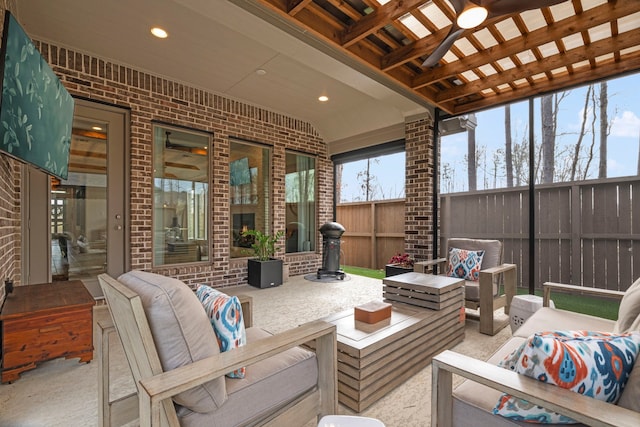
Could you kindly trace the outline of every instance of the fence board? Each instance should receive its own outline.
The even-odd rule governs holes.
[[[503,240],[504,250],[503,261],[518,264],[518,285],[528,288],[530,267],[535,270],[535,286],[539,289],[544,281],[555,281],[599,288],[626,290],[640,274],[640,180],[635,177],[536,186],[535,226],[535,266],[529,266],[529,200],[527,187],[447,194],[441,196],[438,246],[442,252],[446,246],[446,239],[452,237],[487,238]],[[351,207],[364,203],[337,205],[337,219],[347,230],[342,240],[348,242],[344,247],[346,264],[383,268],[383,263],[396,253],[404,251],[404,200],[391,203]],[[357,260],[363,264],[351,264],[349,260]],[[376,249],[374,255],[370,255],[372,244]],[[358,237],[352,244],[349,239]]]

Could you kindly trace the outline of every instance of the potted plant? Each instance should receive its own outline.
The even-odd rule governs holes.
[[[283,260],[274,258],[276,252],[280,249],[277,245],[278,241],[283,237],[284,233],[280,231],[273,235],[266,234],[258,230],[250,230],[243,232],[243,236],[253,239],[253,243],[250,244],[253,251],[254,258],[248,259],[248,283],[253,286],[260,288],[266,288],[281,285],[283,281]]]
[[[386,277],[392,276],[409,272],[413,271],[414,259],[407,253],[403,254],[397,253],[399,254],[393,256],[385,267],[385,273]]]

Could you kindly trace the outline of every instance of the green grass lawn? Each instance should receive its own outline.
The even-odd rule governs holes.
[[[557,308],[582,313],[613,320],[617,320],[619,302],[609,299],[604,299],[587,296],[582,296],[556,292],[552,294],[551,298]],[[341,268],[348,274],[358,275],[378,279],[382,279],[386,276],[384,270],[376,270],[357,267],[345,266]],[[522,288],[518,288],[517,294],[528,294],[528,289]],[[542,296],[542,290],[536,290],[536,295]]]

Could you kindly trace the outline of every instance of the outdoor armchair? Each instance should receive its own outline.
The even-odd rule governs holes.
[[[176,279],[134,270],[116,279],[102,273],[99,278],[113,322],[100,321],[98,325],[99,393],[99,422],[101,426],[119,425],[139,418],[140,427],[157,426],[221,426],[244,425],[251,426],[304,425],[313,419],[317,422],[322,416],[337,413],[337,366],[335,326],[321,321],[314,321],[275,335],[254,327],[247,328],[247,345],[220,353],[213,329],[204,309],[191,289]],[[115,330],[119,336],[138,392],[112,402],[109,397],[109,333]],[[243,298],[244,319],[251,319],[251,299]],[[226,374],[246,366],[245,378],[227,378]],[[316,353],[297,347],[315,339]],[[168,369],[162,366],[177,365]]]
[[[462,238],[450,238],[445,249],[446,257],[414,263],[414,271],[425,273],[432,271],[436,273],[435,268],[439,266],[439,272],[446,274],[450,261],[450,249],[454,248],[472,251],[485,251],[482,260],[478,280],[465,280],[465,307],[474,310],[479,310],[479,331],[484,334],[493,335],[509,324],[508,316],[502,319],[495,319],[494,311],[504,306],[504,313],[508,315],[511,302],[516,292],[516,286],[517,268],[515,264],[502,264],[502,243],[498,240],[468,239]],[[504,288],[501,292],[501,284]]]

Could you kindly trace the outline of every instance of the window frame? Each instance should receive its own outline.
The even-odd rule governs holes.
[[[212,244],[211,215],[212,197],[212,170],[211,153],[213,145],[213,133],[208,131],[159,121],[152,121],[152,205],[152,267],[168,267],[187,264],[211,264],[212,260],[211,252]],[[199,232],[191,227],[180,227],[186,235],[179,240],[192,245],[186,245],[187,256],[182,261],[178,255],[175,262],[166,262],[166,257],[171,251],[168,244],[174,243],[174,252],[178,242],[164,241],[162,246],[157,247],[158,241],[156,226],[159,219],[157,213],[156,198],[159,193],[164,193],[164,182],[161,189],[157,191],[156,180],[167,180],[177,181],[178,189],[183,182],[191,183],[192,201],[187,193],[183,215],[189,224],[189,216],[198,217],[203,216],[195,212],[190,212],[193,202],[197,198],[204,201],[205,206],[200,211],[204,213],[204,218],[197,220]],[[190,180],[185,178],[173,177],[161,176],[157,176],[158,162],[165,168],[167,144],[165,136],[167,131],[178,135],[189,135],[193,138],[203,138],[203,144],[182,146],[176,142],[176,135],[171,138],[177,150],[196,149],[200,147],[206,151],[206,158],[203,163],[206,167],[206,178],[202,180]],[[197,196],[195,189],[199,184],[205,187],[204,196]],[[163,223],[167,222],[163,211],[162,219]],[[164,247],[163,257],[159,257],[159,251],[163,251]],[[172,228],[165,224],[162,228],[167,229]],[[160,129],[161,135],[156,134],[156,129]],[[158,152],[158,147],[162,147],[160,154]],[[193,155],[201,154],[194,151]],[[188,150],[184,155],[189,155]],[[162,158],[157,158],[158,154]],[[204,236],[199,234],[204,232]]]

